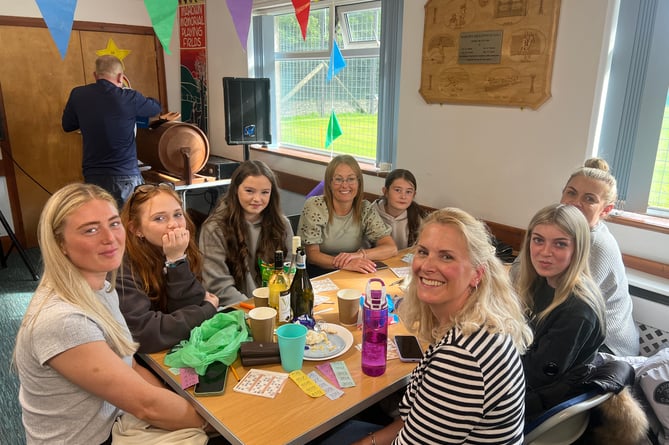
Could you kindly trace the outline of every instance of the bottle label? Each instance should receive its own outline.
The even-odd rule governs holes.
[[[291,321],[291,307],[290,302],[291,298],[290,297],[291,295],[289,290],[285,290],[287,291],[282,291],[279,295],[279,308],[278,312],[279,322],[286,323]]]

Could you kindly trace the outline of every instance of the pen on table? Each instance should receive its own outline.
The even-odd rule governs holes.
[[[247,303],[241,302],[243,303],[239,303],[239,306],[243,308],[250,309],[254,309],[255,307],[255,305]]]
[[[240,378],[235,369],[231,364],[230,369],[235,378],[239,383],[240,379]]]
[[[388,286],[393,286],[401,284],[403,282],[404,278],[400,278],[399,280],[393,282]]]

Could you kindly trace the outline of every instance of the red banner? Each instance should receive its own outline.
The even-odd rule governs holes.
[[[180,57],[181,63],[181,107],[182,121],[194,124],[206,133],[208,129],[207,123],[208,119],[207,74],[206,35],[206,21],[205,0],[179,0]]]

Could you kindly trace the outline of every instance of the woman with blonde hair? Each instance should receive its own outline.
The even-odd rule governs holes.
[[[114,198],[98,186],[87,184],[71,184],[57,191],[46,203],[39,220],[38,239],[44,262],[43,276],[30,303],[17,335],[14,359],[21,383],[19,397],[28,444],[96,444],[109,443],[113,422],[123,412],[129,413],[158,427],[169,430],[205,426],[205,421],[186,400],[168,390],[149,372],[135,363],[132,357],[137,348],[119,309],[117,292],[106,277],[120,267],[125,245],[125,236]]]
[[[398,249],[391,235],[391,228],[384,223],[373,204],[364,199],[364,185],[362,172],[356,159],[349,155],[339,155],[332,159],[326,168],[324,182],[324,194],[306,199],[297,229],[305,248],[310,276],[315,276],[337,269],[342,269],[364,273],[376,272],[375,260],[384,260],[396,254]],[[370,244],[372,248],[363,248]]]
[[[431,443],[454,444],[523,444],[524,378],[520,356],[532,340],[532,335],[524,317],[522,305],[511,287],[506,270],[495,255],[490,236],[484,224],[460,209],[446,208],[435,211],[426,218],[420,230],[411,267],[411,281],[406,295],[398,310],[405,326],[430,345],[413,373],[399,408],[399,418],[383,428],[354,421],[328,437],[326,444],[349,443],[348,439],[357,439],[356,445],[373,445]]]
[[[633,317],[633,305],[621,252],[617,242],[604,222],[615,206],[617,199],[617,186],[615,177],[610,173],[608,163],[600,158],[592,158],[585,161],[584,166],[576,170],[569,178],[562,192],[561,203],[575,206],[583,213],[590,227],[590,248],[589,265],[592,278],[599,287],[606,305],[606,317],[607,331],[602,351],[621,356],[635,356],[639,354],[639,335]]]
[[[556,203],[537,212],[529,224],[520,254],[521,259],[516,284],[516,290],[526,305],[534,335],[534,341],[522,358],[526,379],[526,419],[530,420],[546,410],[583,391],[582,382],[604,339],[606,328],[604,304],[598,287],[590,276],[588,262],[590,251],[590,229],[584,216],[576,207]]]

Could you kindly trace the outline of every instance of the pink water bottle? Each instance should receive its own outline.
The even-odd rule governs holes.
[[[385,284],[381,279],[373,278],[367,282],[365,299],[363,307],[363,324],[362,347],[362,356],[361,360],[363,373],[370,376],[378,376],[384,374],[386,367],[388,328],[388,309],[386,297]],[[380,284],[380,289],[371,289],[374,283]]]

